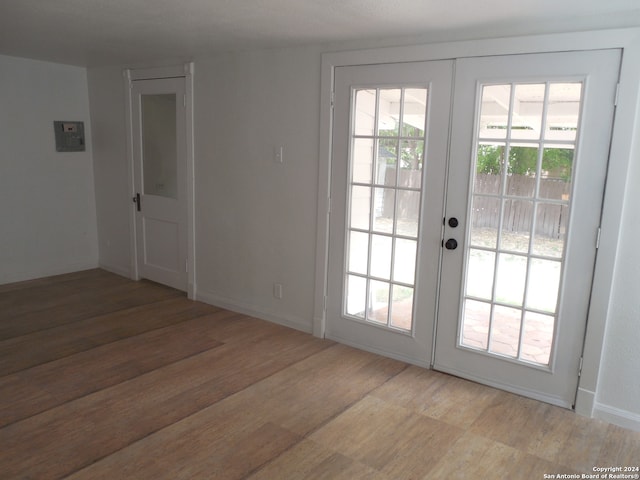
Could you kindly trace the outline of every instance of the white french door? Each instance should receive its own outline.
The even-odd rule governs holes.
[[[461,59],[457,60],[444,240],[456,240],[457,250],[443,249],[440,296],[434,368],[570,408],[575,398],[592,282],[620,58],[618,50]],[[460,225],[454,228],[447,223],[454,216]]]
[[[560,405],[571,406],[576,392],[606,170],[620,52],[598,51],[474,58],[445,61],[336,68],[326,336],[349,344],[448,372]]]
[[[138,274],[143,277],[185,291],[187,290],[187,236],[186,133],[185,78],[174,78],[139,80],[132,81],[132,137],[134,165],[136,245]]]
[[[438,277],[439,249],[432,247],[440,241],[447,149],[448,115],[453,61],[336,68],[335,80],[334,144],[332,168],[329,275],[326,336],[339,341],[428,367],[431,359],[433,325]]]

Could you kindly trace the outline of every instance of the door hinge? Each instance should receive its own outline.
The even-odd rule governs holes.
[[[332,109],[334,107],[335,99],[335,91],[331,91],[330,100],[331,105]]]
[[[185,94],[183,94],[183,107],[186,107],[187,99],[187,95]]]
[[[326,294],[323,298],[323,312],[326,312],[327,308],[327,298]]]
[[[188,273],[188,259],[185,259],[185,273]]]
[[[327,213],[330,214],[331,212],[331,197],[328,197],[327,206]]]
[[[616,106],[618,105],[619,91],[620,87],[620,83],[619,82],[616,86],[614,101],[614,106]]]
[[[601,227],[598,227],[596,237],[596,250],[598,250],[600,246],[601,232]]]
[[[582,370],[583,366],[583,357],[581,356],[579,360],[578,377],[581,377]]]

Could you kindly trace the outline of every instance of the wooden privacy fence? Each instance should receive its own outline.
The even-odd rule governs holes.
[[[553,239],[563,238],[566,230],[568,218],[568,201],[570,193],[571,183],[560,178],[541,178],[537,209],[535,231],[536,235],[543,236]],[[534,204],[532,200],[535,190],[536,178],[524,175],[508,175],[505,192],[507,196],[524,197],[504,200],[504,208],[503,231],[512,232],[530,232],[533,215]],[[482,194],[499,194],[501,177],[497,175],[483,174],[476,174],[474,185],[474,197],[472,207],[472,225],[476,228],[498,228],[500,200],[494,197],[487,197]],[[563,204],[553,203],[545,203],[544,199],[567,202]]]
[[[541,178],[540,183],[539,201],[537,209],[535,231],[536,235],[543,236],[553,239],[563,238],[566,230],[568,218],[568,200],[572,183],[558,178]],[[535,188],[535,178],[523,175],[509,175],[507,179],[506,192],[507,196],[522,197],[504,199],[504,209],[503,231],[510,232],[531,232],[534,204],[532,200]],[[477,174],[475,178],[474,191],[475,195],[472,206],[472,227],[477,228],[486,228],[497,229],[499,225],[500,199],[484,195],[495,195],[499,193],[501,179],[500,175]],[[395,214],[402,218],[419,218],[419,196],[402,194],[398,190],[398,199],[394,198],[393,190],[385,190],[377,205],[383,216],[393,218],[394,203],[397,209]],[[418,170],[408,170],[402,169],[399,173],[400,186],[419,187],[422,172]],[[564,202],[563,204],[553,203],[545,203],[544,199]],[[387,170],[386,175],[395,175],[395,171]]]

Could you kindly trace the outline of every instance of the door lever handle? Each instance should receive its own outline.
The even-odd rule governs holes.
[[[136,194],[133,198],[133,202],[136,203],[136,207],[138,212],[141,211],[141,200],[140,195],[141,194],[137,193]]]

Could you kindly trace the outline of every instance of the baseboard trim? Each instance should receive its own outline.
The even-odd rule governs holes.
[[[594,408],[593,417],[624,428],[640,432],[640,415],[635,413],[620,409],[607,405],[601,404],[596,402]]]
[[[114,274],[127,278],[131,279],[131,273],[129,268],[113,265],[103,263],[99,263],[99,268]]]
[[[210,292],[203,291],[199,287],[195,295],[195,299],[211,305],[264,320],[311,334],[313,330],[312,326],[310,322],[298,317],[284,314],[280,312],[268,311],[261,307],[228,297],[223,296]]]
[[[44,265],[37,269],[24,271],[4,272],[0,272],[0,284],[6,284],[47,277],[87,270],[99,268],[99,265],[97,261],[80,261],[69,263]]]

